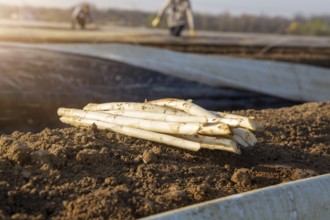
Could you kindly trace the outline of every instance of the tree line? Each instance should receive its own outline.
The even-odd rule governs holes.
[[[298,15],[292,18],[276,17],[272,17],[264,15],[257,16],[255,15],[243,14],[238,16],[227,13],[222,13],[218,15],[195,13],[194,17],[195,17],[196,28],[199,30],[233,32],[270,33],[283,34],[317,35],[330,36],[330,15],[316,16],[309,17]],[[105,25],[110,24],[115,25],[137,27],[137,26],[150,27],[150,24],[155,14],[148,12],[124,10],[112,9],[100,9],[94,8],[93,13],[98,24]],[[20,17],[42,21],[65,22],[69,22],[72,9],[40,8],[42,7],[28,7],[22,8],[10,6],[0,6],[0,18],[7,18],[16,19]],[[162,22],[161,27],[166,27],[165,21]]]

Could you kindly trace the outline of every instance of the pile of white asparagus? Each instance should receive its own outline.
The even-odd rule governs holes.
[[[252,118],[218,112],[209,111],[189,101],[177,99],[162,99],[153,101],[147,101],[143,103],[123,102],[118,102],[98,104],[89,104],[81,110],[77,109],[59,108],[58,113],[62,122],[77,127],[88,127],[95,126],[101,130],[107,130],[133,137],[143,139],[193,151],[197,151],[203,148],[214,150],[221,150],[239,154],[241,153],[241,148],[251,148],[256,144],[257,140],[252,132],[261,128]]]

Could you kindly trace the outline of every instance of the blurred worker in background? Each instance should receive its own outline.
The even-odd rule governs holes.
[[[81,29],[85,29],[87,23],[91,23],[95,25],[91,10],[91,8],[89,4],[81,4],[83,5],[76,6],[73,11],[72,14],[71,19],[72,25],[72,29],[75,29],[77,24],[79,24],[81,28]]]
[[[164,4],[163,5],[159,11],[156,17],[152,22],[152,27],[157,27],[162,17],[167,10],[169,10],[168,18],[167,20],[168,26],[170,30],[170,34],[177,37],[180,36],[188,21],[188,23],[190,36],[195,36],[194,21],[191,6],[191,4],[189,0],[165,0]]]

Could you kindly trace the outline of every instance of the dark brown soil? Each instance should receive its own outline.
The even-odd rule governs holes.
[[[265,131],[257,133],[259,142],[256,148],[238,155],[222,152],[214,152],[205,150],[195,153],[182,150],[109,132],[101,132],[91,129],[79,129],[73,128],[46,130],[36,134],[14,132],[13,134],[0,136],[0,218],[27,219],[43,219],[47,218],[60,219],[100,219],[109,217],[113,219],[134,219],[221,197],[244,192],[255,189],[323,174],[330,173],[330,103],[311,103],[298,106],[273,110],[251,110],[235,112],[244,115],[255,116],[265,127]]]

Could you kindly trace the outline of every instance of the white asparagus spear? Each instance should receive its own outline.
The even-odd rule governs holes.
[[[256,123],[252,120],[248,118],[243,118],[245,117],[234,119],[236,118],[208,118],[205,116],[179,115],[175,115],[158,113],[138,111],[116,110],[111,110],[109,111],[103,111],[106,113],[123,116],[137,118],[152,120],[164,121],[173,122],[182,122],[201,123],[205,124],[206,123],[215,123],[220,122],[224,124],[226,124],[232,127],[240,127],[247,128],[252,130],[256,127]]]
[[[164,134],[161,134],[154,132],[119,125],[94,120],[83,118],[61,117],[60,120],[64,123],[69,124],[73,126],[80,127],[87,127],[92,126],[94,123],[98,129],[104,130],[108,130],[129,136],[142,139],[177,147],[180,148],[193,151],[198,151],[201,147],[200,143],[190,141],[179,138]]]
[[[86,111],[75,109],[58,108],[58,115],[62,116],[75,117],[79,117],[98,120],[120,125],[132,127],[161,133],[174,134],[186,134],[190,135],[200,133],[198,134],[215,135],[227,135],[231,133],[228,125],[218,123],[210,125],[204,125],[200,123],[183,123],[169,122],[149,120],[143,119],[133,118],[109,114],[101,112]]]
[[[202,142],[207,144],[216,145],[224,145],[230,147],[237,148],[237,146],[236,142],[230,139],[222,137],[217,137],[198,135],[181,135],[177,136],[179,137],[189,140],[197,142]]]
[[[259,129],[259,127],[255,121],[251,119],[247,118],[220,118],[219,121],[232,127],[240,127],[249,129],[254,131]]]
[[[193,116],[188,114],[186,115],[177,115],[158,113],[139,111],[117,110],[111,110],[109,111],[105,111],[103,112],[115,115],[119,115],[128,117],[145,119],[152,120],[160,121],[177,122],[204,123],[202,124],[210,123],[214,123],[218,122],[223,119],[213,118],[208,118],[204,116]]]
[[[232,129],[232,130],[235,136],[236,135],[240,137],[244,140],[250,145],[248,146],[254,146],[257,142],[257,140],[255,136],[252,132],[247,129],[241,128],[236,128]]]
[[[213,145],[204,143],[200,143],[201,147],[202,148],[212,150],[218,150],[230,152],[237,154],[241,154],[241,152],[239,148],[234,148],[223,145]]]
[[[58,115],[62,116],[73,117],[80,117],[89,119],[102,121],[115,124],[136,128],[155,132],[171,134],[196,134],[200,130],[201,124],[197,123],[182,123],[168,122],[156,121],[141,119],[127,117],[115,115],[99,112],[86,111],[75,109],[58,108]]]
[[[254,117],[247,117],[239,115],[231,114],[222,112],[210,111],[208,111],[212,114],[218,117],[225,118],[231,118],[235,119],[233,118],[240,119],[246,119],[246,118],[254,120]]]
[[[230,135],[231,133],[231,131],[228,125],[220,123],[215,123],[217,124],[206,124],[202,125],[197,133],[199,134],[206,135]]]
[[[201,143],[202,148],[205,148],[213,150],[222,150],[232,152],[238,154],[240,154],[241,153],[239,148],[237,146],[236,142],[230,139],[222,138],[218,137],[214,137],[198,135],[179,135],[181,138],[192,141]]]
[[[241,127],[253,130],[258,130],[263,128],[255,122],[252,118],[245,117],[236,115],[223,113],[219,112],[215,112],[209,111],[195,104],[188,101],[177,99],[172,99],[168,98],[170,99],[162,99],[158,100],[150,101],[148,103],[162,106],[169,107],[186,112],[192,115],[203,116],[205,116],[209,118],[214,118],[215,120],[220,118],[220,122],[229,125],[233,127]]]
[[[190,114],[190,115],[201,116],[205,116],[209,118],[217,118],[214,115],[205,109],[195,104],[184,100],[171,98],[166,98],[168,99],[163,99],[146,102],[149,104],[152,104],[161,106],[170,107],[174,109],[183,111]]]
[[[172,108],[186,112],[192,115],[206,116],[210,118],[220,118],[221,122],[235,127],[240,126],[249,127],[247,128],[256,129],[257,125],[253,119],[241,116],[229,114],[217,113],[217,115],[212,114],[212,113],[205,109],[195,104],[188,101],[177,99],[159,99],[161,100],[149,101],[148,103],[154,104],[167,107],[172,107]],[[230,118],[224,118],[225,115]]]
[[[248,148],[249,146],[249,145],[244,139],[237,135],[233,135],[233,140],[235,141],[241,146],[245,148]]]
[[[239,115],[231,114],[222,112],[218,112],[219,115],[220,113],[221,117],[230,118],[234,118],[243,119],[247,118],[252,120],[256,119],[253,117],[249,117],[251,116],[247,117]]]
[[[263,129],[261,125],[260,125],[255,121],[253,117],[246,117],[238,115],[231,114],[220,112],[216,112],[210,111],[210,113],[211,113],[218,117],[222,119],[221,122],[235,127],[237,126],[249,129],[254,131],[257,130],[261,130]],[[234,124],[231,124],[232,123]],[[235,125],[236,124],[238,125]]]
[[[120,110],[139,111],[148,112],[161,113],[165,114],[180,115],[187,115],[187,113],[166,107],[145,103],[125,102],[114,102],[112,103],[95,104],[91,103],[89,104],[84,107],[83,110],[90,111],[99,111]]]

